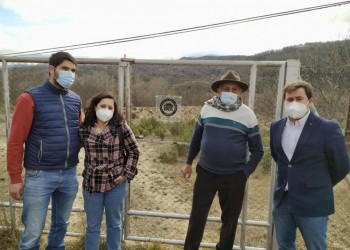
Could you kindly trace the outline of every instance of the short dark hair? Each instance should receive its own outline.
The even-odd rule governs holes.
[[[305,81],[298,81],[289,83],[287,85],[286,84],[283,90],[283,99],[285,99],[286,93],[290,93],[290,92],[294,91],[299,88],[304,88],[306,94],[308,99],[309,99],[313,97],[313,88],[311,84]]]
[[[67,60],[71,62],[76,65],[77,65],[77,63],[75,59],[72,55],[67,52],[60,51],[60,52],[55,53],[51,54],[50,58],[49,59],[49,65],[51,65],[55,67],[55,68],[59,65],[64,61]]]
[[[90,126],[94,126],[97,120],[96,111],[95,113],[95,108],[101,100],[106,98],[111,99],[113,100],[114,104],[114,112],[113,116],[109,122],[109,124],[115,125],[121,122],[123,119],[122,115],[118,112],[118,110],[114,95],[112,93],[108,92],[101,92],[96,95],[92,98],[84,112],[85,114],[85,118],[83,124],[83,125]]]

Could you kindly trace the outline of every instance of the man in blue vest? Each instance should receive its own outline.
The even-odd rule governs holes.
[[[80,97],[69,89],[74,81],[77,62],[68,52],[57,52],[49,57],[49,79],[42,84],[30,89],[20,95],[16,102],[7,149],[7,168],[10,178],[10,184],[9,191],[12,198],[16,200],[23,200],[22,221],[24,228],[18,249],[40,249],[40,237],[44,228],[49,204],[51,199],[52,208],[51,223],[46,249],[65,249],[64,238],[69,222],[69,217],[78,189],[78,183],[76,173],[76,166],[78,162],[79,145],[78,134],[78,128],[81,117],[81,102]],[[24,184],[21,176],[23,164],[25,171]]]

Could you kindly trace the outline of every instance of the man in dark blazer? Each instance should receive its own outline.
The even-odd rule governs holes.
[[[345,138],[338,124],[317,116],[309,110],[313,102],[313,93],[312,86],[303,80],[286,85],[283,91],[285,104],[285,109],[287,116],[277,121],[272,122],[270,130],[270,144],[271,154],[278,166],[277,178],[274,195],[274,201],[273,216],[275,225],[277,242],[280,250],[295,249],[296,228],[299,228],[304,240],[307,249],[326,249],[326,240],[328,216],[335,212],[334,203],[333,187],[347,175],[350,169],[349,158]]]

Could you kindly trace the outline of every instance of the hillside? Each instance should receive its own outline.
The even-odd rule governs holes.
[[[344,125],[347,115],[343,112],[348,107],[350,92],[350,40],[334,41],[336,42],[310,43],[286,47],[280,50],[271,50],[251,56],[239,55],[215,56],[206,56],[194,58],[186,57],[180,59],[185,60],[253,60],[282,61],[288,59],[299,59],[301,63],[301,78],[315,85],[315,101],[320,114],[328,118],[337,120]],[[210,84],[217,79],[228,69],[233,67],[215,66],[156,65],[136,64],[131,64],[131,99],[133,107],[151,107],[155,105],[155,95],[174,95],[182,97],[182,105],[189,106],[201,106],[205,100],[209,99],[214,93],[210,90]],[[77,79],[72,89],[81,96],[84,103],[89,100],[94,93],[107,90],[117,93],[118,77],[118,70],[116,65],[91,65],[78,65]],[[19,94],[30,87],[36,85],[47,78],[46,65],[42,64],[35,65],[25,64],[12,65],[9,72],[10,84],[10,103],[14,104]],[[278,69],[269,67],[259,67],[257,81],[257,101],[261,102],[256,107],[258,112],[266,112],[274,109],[276,97],[276,87],[278,79]],[[249,82],[250,71],[249,67],[234,67],[239,72],[243,81]],[[2,76],[0,70],[0,91],[3,92]],[[0,95],[0,108],[3,102],[4,95]],[[272,115],[272,112],[263,115]]]
[[[335,52],[342,52],[343,56],[339,60],[340,64],[349,64],[350,40],[340,40],[342,41],[309,43],[290,46],[277,50],[271,50],[256,54],[251,56],[239,55],[215,56],[211,55],[193,58],[191,57],[184,57],[180,59],[187,60],[194,60],[192,59],[201,60],[254,60],[269,61],[276,60],[297,59],[301,60],[301,63],[304,64],[309,61],[308,58],[314,58],[321,62],[322,64],[326,65],[332,57],[330,56]]]

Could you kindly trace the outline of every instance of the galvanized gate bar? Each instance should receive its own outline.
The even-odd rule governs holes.
[[[257,66],[265,67],[280,67],[279,76],[278,94],[276,102],[276,117],[280,117],[282,113],[282,105],[283,107],[281,96],[283,87],[287,78],[291,79],[296,75],[294,71],[287,76],[286,75],[286,61],[237,61],[215,60],[155,60],[141,59],[123,58],[123,61],[133,64],[158,65],[187,65],[198,66],[202,65],[213,66],[250,66],[250,85],[249,100],[248,102],[250,107],[254,110],[255,89],[256,83]],[[273,187],[275,183],[275,173],[276,169],[272,162],[271,172],[274,172],[271,179],[270,206],[269,204],[268,216],[269,220],[265,225],[268,229],[268,233],[272,233],[267,238],[266,247],[273,246],[273,240],[272,232],[273,225],[271,215],[273,191]],[[242,221],[238,221],[241,225],[241,249],[251,249],[245,246],[245,238],[246,226],[248,223],[246,212],[247,212],[247,205],[248,183],[247,184],[242,211]],[[130,230],[126,227],[124,238],[131,240],[142,240],[149,241],[151,238],[134,236],[129,235]],[[171,240],[163,238],[152,238],[153,240],[163,242],[169,244],[177,244],[173,242],[182,242],[184,241]],[[138,211],[138,216],[148,216],[150,215],[148,211]],[[135,211],[129,212],[132,210],[125,210],[126,217],[135,215]],[[291,60],[291,64],[295,68],[298,64],[299,60]],[[202,243],[209,247],[215,248],[215,244],[211,243]],[[164,217],[154,211],[152,213],[154,217]],[[129,197],[127,198],[126,204],[130,204]],[[127,110],[129,107],[126,107],[126,114],[132,110]],[[220,221],[220,218],[214,218],[214,221]],[[172,218],[170,213],[166,215],[171,216],[165,218]],[[130,72],[126,73],[130,75]],[[129,222],[129,219],[125,220]],[[233,249],[239,249],[238,247]],[[125,225],[128,227],[129,224]]]
[[[245,66],[250,67],[250,79],[249,106],[254,109],[256,78],[258,67],[280,67],[279,76],[278,91],[276,105],[276,118],[281,117],[283,112],[282,88],[287,81],[296,80],[300,78],[300,74],[299,70],[300,64],[299,60],[278,61],[238,61],[216,60],[166,60],[132,59],[128,58],[116,59],[84,58],[77,58],[78,64],[93,64],[118,65],[118,92],[123,94],[118,94],[118,106],[121,112],[125,110],[127,120],[131,123],[131,98],[130,94],[131,64],[162,65],[185,65],[228,66]],[[129,216],[146,216],[166,218],[188,219],[189,215],[178,214],[174,213],[163,213],[144,211],[138,211],[130,209],[130,197],[126,197],[124,216],[125,214],[124,239],[145,241],[154,240],[170,244],[183,244],[183,241],[179,240],[160,238],[141,237],[130,235],[129,226]],[[242,220],[238,220],[241,225],[241,247],[235,246],[235,249],[264,249],[264,248],[245,247],[245,229],[247,225],[267,227],[268,229],[267,249],[274,249],[275,246],[272,242],[272,232],[273,227],[271,215],[272,206],[273,188],[275,181],[275,174],[276,168],[274,163],[272,163],[271,172],[271,184],[268,222],[248,220],[246,215],[247,207],[246,201],[242,210]],[[6,128],[7,139],[9,135],[10,123],[9,88],[7,62],[30,63],[43,63],[48,62],[48,57],[0,57],[2,61],[4,91]],[[21,207],[21,203],[13,204],[11,198],[8,203],[0,202],[0,206],[9,206],[13,212],[15,207]],[[220,222],[220,218],[215,217],[209,217],[208,221]],[[13,227],[15,226],[14,211],[11,215],[11,223]],[[203,243],[203,246],[211,247],[215,247],[215,243]],[[83,212],[82,208],[72,208],[76,212]],[[247,197],[248,184],[245,192]],[[70,235],[77,234],[73,232],[69,232]],[[129,194],[131,186],[128,186]]]

